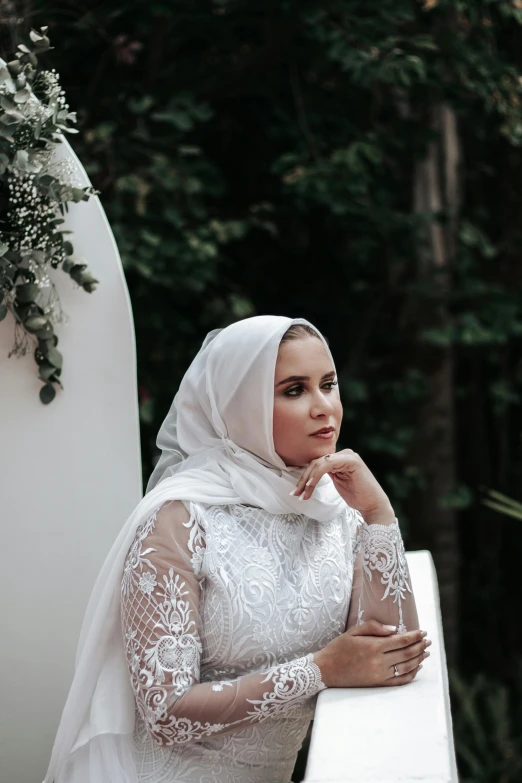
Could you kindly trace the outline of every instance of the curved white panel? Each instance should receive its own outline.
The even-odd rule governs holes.
[[[86,602],[97,573],[121,525],[142,496],[134,332],[130,303],[116,243],[98,198],[71,206],[65,227],[72,230],[75,253],[84,256],[100,287],[91,295],[81,290],[59,269],[54,276],[69,323],[57,329],[64,362],[62,377],[64,388],[50,405],[44,406],[37,395],[41,386],[32,356],[7,359],[13,340],[13,322],[10,316],[0,323],[0,512],[2,520],[1,629],[0,767],[2,780],[12,783],[31,783],[43,780],[55,732],[72,675],[75,649]],[[60,147],[57,155],[74,160],[83,186],[90,184],[86,174],[67,142]]]

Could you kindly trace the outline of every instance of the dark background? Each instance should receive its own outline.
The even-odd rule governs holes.
[[[328,337],[338,366],[345,412],[341,445],[360,452],[392,498],[409,549],[430,548],[437,566],[452,687],[455,730],[462,781],[505,783],[522,780],[522,689],[519,575],[522,552],[522,523],[491,510],[482,503],[489,487],[520,499],[522,408],[522,276],[520,211],[522,191],[522,1],[321,0],[211,0],[127,2],[27,1],[0,2],[4,58],[32,27],[48,26],[53,47],[43,63],[58,70],[72,110],[78,111],[80,134],[71,140],[100,194],[119,246],[132,299],[137,337],[144,476],[149,477],[155,455],[155,436],[185,370],[208,330],[249,315],[269,313],[308,318]]]

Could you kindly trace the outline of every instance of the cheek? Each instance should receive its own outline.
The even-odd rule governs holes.
[[[341,425],[343,417],[343,407],[339,396],[337,396],[334,407],[334,414],[339,426]]]
[[[287,440],[292,437],[293,429],[302,423],[304,412],[299,405],[297,401],[292,401],[292,405],[285,401],[275,402],[273,417],[273,432],[275,444],[283,439]],[[302,433],[302,426],[300,426],[298,431]]]

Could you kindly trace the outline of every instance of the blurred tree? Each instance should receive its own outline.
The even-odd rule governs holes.
[[[430,547],[438,569],[449,658],[454,662],[461,631],[461,655],[469,667],[509,671],[513,652],[522,642],[519,624],[505,621],[517,615],[516,565],[522,546],[522,535],[496,516],[476,500],[476,487],[486,484],[516,496],[520,466],[522,299],[519,220],[522,124],[520,51],[522,15],[519,0],[384,0],[362,4],[356,0],[163,0],[110,2],[102,0],[33,0],[31,22],[49,25],[55,50],[50,54],[84,129],[76,147],[101,195],[121,251],[133,303],[138,345],[144,472],[149,473],[154,453],[154,438],[182,374],[208,329],[260,311],[306,316],[328,335],[339,367],[345,412],[343,443],[359,451],[383,481],[403,523],[409,547]]]

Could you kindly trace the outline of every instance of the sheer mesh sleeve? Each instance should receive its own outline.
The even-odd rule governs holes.
[[[310,654],[259,673],[242,676],[230,681],[199,683],[201,646],[199,617],[200,583],[198,576],[205,546],[203,529],[191,505],[189,513],[181,501],[171,501],[156,512],[139,528],[126,560],[122,584],[122,625],[129,670],[138,709],[152,737],[160,744],[168,746],[193,742],[208,736],[227,732],[284,712],[310,698],[324,688],[319,669]]]
[[[347,628],[374,619],[385,624],[397,626],[398,632],[419,629],[419,624],[414,596],[402,538],[398,522],[396,520],[389,525],[373,524],[368,525],[363,520],[359,526],[354,550],[355,558],[353,584]]]

